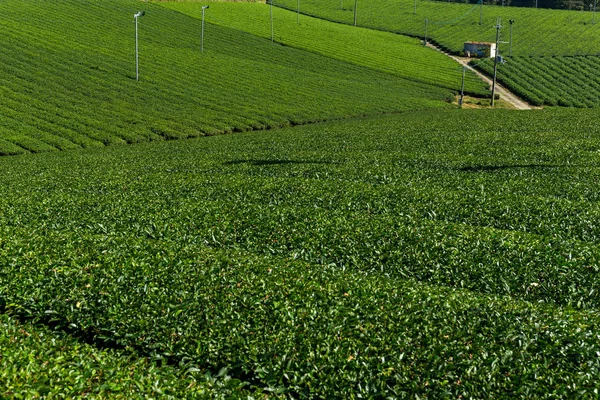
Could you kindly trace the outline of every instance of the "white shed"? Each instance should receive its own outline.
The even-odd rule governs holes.
[[[494,58],[496,55],[496,44],[488,42],[464,42],[464,52],[467,57],[481,57],[481,58],[485,57]]]

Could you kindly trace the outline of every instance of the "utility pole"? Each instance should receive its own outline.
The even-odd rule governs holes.
[[[462,109],[464,94],[465,78],[466,68],[468,67],[464,66],[463,67],[462,74],[461,93],[459,101],[459,105]]]
[[[274,41],[274,35],[273,16],[273,0],[270,0],[270,13],[271,31],[271,38],[272,44]]]
[[[496,29],[496,47],[494,57],[494,65],[493,76],[492,93],[491,106],[493,107],[495,103],[495,91],[497,72],[497,67],[499,55],[498,47],[499,43],[499,35],[500,29],[503,27],[499,24],[501,23],[501,19],[497,17],[497,23],[495,27]]]
[[[135,14],[134,13],[135,27],[135,50],[136,72],[136,81],[139,81],[139,60],[138,33],[138,18],[144,16],[146,12],[142,11],[141,11]]]
[[[354,5],[354,25],[356,28],[357,24],[357,0],[355,0]]]
[[[204,44],[204,38],[205,14],[205,10],[209,8],[208,4],[204,6],[202,6],[202,18],[201,37],[201,52],[203,52]]]
[[[509,20],[510,27],[510,31],[509,48],[509,56],[512,56],[512,31],[513,23],[516,22],[512,19]]]
[[[480,0],[480,20],[479,25],[482,25],[483,13],[483,0]]]

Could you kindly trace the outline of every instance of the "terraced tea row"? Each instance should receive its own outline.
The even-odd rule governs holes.
[[[595,113],[590,110],[552,110],[528,113],[451,110],[444,112],[413,112],[393,116],[293,128],[277,131],[75,152],[0,159],[2,196],[0,200],[0,305],[13,315],[49,323],[97,341],[132,348],[139,355],[167,359],[171,364],[229,375],[245,384],[244,391],[309,397],[354,396],[428,396],[499,397],[517,394],[523,397],[593,395],[599,374],[597,325],[600,237],[597,183],[600,145]]]
[[[598,107],[600,98],[600,80],[596,73],[600,64],[600,58],[596,56],[589,56],[585,57],[516,57],[512,58],[498,70],[498,80],[509,89],[532,104],[536,105],[590,107]],[[493,64],[489,62],[478,62],[476,67],[489,74],[493,74]]]
[[[274,40],[279,43],[366,67],[398,76],[414,81],[440,86],[456,92],[460,88],[462,68],[453,61],[433,50],[422,46],[419,40],[395,34],[365,29],[354,29],[345,25],[335,24],[303,15],[300,20],[294,12],[278,8],[274,11],[273,24]],[[164,6],[201,20],[203,4],[210,4],[210,12],[205,13],[205,21],[243,31],[265,38],[271,39],[270,9],[268,5],[260,3],[188,2],[160,2]],[[474,73],[468,73],[465,82],[465,92],[484,97],[489,92],[487,87]]]
[[[135,397],[168,397],[205,398],[212,395],[240,395],[239,382],[224,377],[206,376],[189,371],[185,373],[178,368],[157,365],[146,358],[137,357],[131,351],[108,349],[99,349],[94,346],[82,343],[69,335],[43,326],[17,320],[5,314],[0,314],[0,395],[4,398],[39,398],[43,397],[66,398],[80,397],[128,399]]]
[[[360,115],[396,112],[402,110],[448,106],[443,101],[453,97],[449,90],[427,84],[410,82],[392,75],[288,47],[273,46],[267,41],[239,31],[211,25],[204,53],[199,52],[200,21],[156,5],[127,0],[90,1],[84,4],[73,0],[32,2],[10,1],[0,3],[0,44],[3,49],[0,55],[0,72],[4,78],[0,90],[3,100],[0,110],[0,154],[11,154],[197,136],[278,126]],[[148,12],[140,22],[140,82],[135,81],[133,14],[142,7]]]
[[[425,19],[428,19],[427,36],[444,48],[456,53],[462,50],[465,41],[495,41],[495,27],[497,18],[501,18],[504,26],[502,30],[501,41],[510,41],[509,20],[514,20],[513,29],[512,55],[527,56],[556,55],[598,55],[600,51],[600,24],[592,24],[593,13],[588,12],[485,5],[462,4],[433,1],[391,0],[361,0],[357,7],[357,22],[359,26],[400,33],[418,37],[422,39],[425,35]],[[334,0],[302,0],[300,8],[303,13],[346,24],[353,24],[354,2]],[[292,10],[297,10],[297,0],[275,0],[274,4]],[[506,42],[501,48],[507,56],[509,46]]]
[[[526,397],[541,397],[548,393],[566,395],[594,392],[598,370],[596,355],[600,340],[590,329],[599,322],[596,312],[575,312],[530,305],[505,298],[474,295],[463,290],[449,290],[376,275],[368,276],[294,261],[258,259],[241,254],[204,251],[191,247],[185,249],[162,242],[158,247],[143,239],[131,241],[115,250],[107,241],[90,239],[84,243],[106,251],[100,267],[94,267],[92,259],[77,266],[63,266],[28,279],[23,287],[37,302],[24,304],[28,313],[85,331],[130,347],[184,364],[185,368],[219,371],[244,382],[246,394],[258,392],[307,397],[399,396],[452,394],[479,397],[485,393],[496,397],[508,391]],[[82,254],[84,259],[62,252],[72,263],[85,261],[90,254]],[[118,252],[139,250],[127,262]],[[141,374],[132,378],[143,385],[149,378]],[[214,386],[211,391],[218,393],[236,388]],[[164,368],[153,370],[161,378],[160,371],[169,377]],[[34,270],[22,269],[21,278]]]
[[[423,38],[427,30],[427,38],[449,52],[457,54],[461,52],[465,41],[495,42],[496,38],[496,22],[499,17],[502,23],[500,34],[500,52],[508,61],[499,67],[499,80],[513,92],[534,105],[552,105],[587,107],[597,107],[599,94],[598,83],[593,72],[600,53],[600,24],[593,23],[593,13],[573,11],[540,9],[448,3],[432,1],[415,2],[401,0],[367,1],[361,1],[357,13],[359,25],[383,31],[397,32]],[[340,8],[340,2],[332,0],[321,1],[307,0],[302,2],[301,8],[303,12],[330,20],[351,24],[353,16],[353,3]],[[298,6],[294,0],[278,0],[276,4],[289,10]],[[492,72],[491,62],[478,62],[481,70],[491,76]]]

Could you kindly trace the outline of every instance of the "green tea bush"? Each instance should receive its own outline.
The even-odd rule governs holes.
[[[361,2],[357,10],[358,26],[424,38],[427,18],[427,39],[448,53],[459,54],[467,41],[496,42],[496,20],[501,18],[500,43],[499,51],[508,62],[498,67],[498,80],[519,96],[533,105],[597,107],[599,94],[598,82],[593,71],[597,70],[599,61],[598,54],[599,45],[598,24],[592,24],[592,13],[578,11],[542,9],[449,3],[434,1],[383,0]],[[303,0],[301,6],[301,11],[306,14],[345,24],[353,24],[354,3],[335,0]],[[478,68],[491,77],[493,69],[491,60],[477,60]],[[278,0],[274,3],[286,9],[297,10],[296,0]]]
[[[600,85],[590,72],[597,68],[600,61],[597,56],[575,57],[512,57],[498,69],[498,81],[515,93],[535,105],[541,105],[571,107],[597,107],[598,103],[594,100],[600,96]],[[490,76],[493,72],[493,66],[491,61],[484,62],[478,61],[476,67]]]
[[[198,20],[155,4],[128,0],[91,1],[84,4],[79,1],[44,1],[32,3],[11,0],[0,3],[1,38],[0,73],[3,77],[0,131],[0,154],[39,152],[191,137],[282,126],[355,116],[397,112],[410,109],[444,108],[460,86],[459,74],[455,73],[456,84],[441,87],[434,82],[413,82],[396,75],[325,55],[281,45],[273,45],[264,39],[239,30],[211,24],[207,27],[204,53],[199,50],[200,24]],[[148,12],[139,21],[140,82],[135,81],[135,38],[133,16],[140,8]]]
[[[1,159],[0,189],[0,305],[12,317],[51,326],[77,340],[133,354],[136,360],[162,360],[165,364],[164,377],[196,370],[192,378],[213,385],[205,375],[230,377],[214,390],[239,396],[326,397],[492,397],[497,398],[594,397],[598,378],[598,242],[598,129],[594,110],[561,109],[530,112],[460,110],[418,112],[254,133]],[[17,351],[7,345],[7,355]]]
[[[366,67],[398,76],[413,81],[436,85],[456,92],[460,91],[461,75],[461,68],[453,61],[441,54],[423,46],[419,40],[391,33],[352,27],[329,22],[303,15],[301,21],[294,12],[277,8],[275,12],[274,21],[274,39],[279,43]],[[208,22],[248,32],[261,37],[270,39],[271,35],[268,5],[255,3],[233,3],[211,2],[209,13],[205,13],[205,18]],[[202,18],[202,4],[195,2],[164,2],[160,5],[179,11],[196,18]],[[465,92],[479,96],[489,94],[489,89],[476,75],[469,71],[465,80]]]
[[[499,17],[502,25],[500,41],[510,42],[509,20],[515,21],[512,26],[513,40],[510,56],[550,56],[597,55],[600,42],[597,32],[599,26],[592,23],[592,13],[578,11],[541,9],[483,4],[464,4],[435,1],[420,1],[416,3],[412,0],[363,0],[357,7],[357,25],[378,30],[399,33],[423,39],[425,34],[425,19],[427,19],[427,37],[449,52],[457,54],[463,49],[464,42],[473,41],[494,42],[496,34],[495,23]],[[303,0],[300,5],[301,13],[349,25],[353,24],[354,14],[354,2],[334,0]],[[276,0],[273,4],[293,11],[297,11],[297,0]],[[509,49],[508,43],[503,43],[500,49],[506,56]]]
[[[4,314],[0,314],[0,381],[0,395],[4,398],[71,398],[76,397],[99,398],[133,398],[152,397],[175,398],[204,398],[208,397],[223,398],[241,393],[239,384],[225,375],[219,377],[199,374],[191,371],[184,373],[175,368],[151,361],[146,358],[139,358],[127,351],[112,349],[99,349],[88,344],[83,344],[74,338],[59,331],[51,330],[44,326],[19,321]]]

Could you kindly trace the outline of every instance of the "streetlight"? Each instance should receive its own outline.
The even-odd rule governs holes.
[[[205,10],[209,8],[208,4],[204,6],[202,6],[202,20],[201,39],[201,52],[203,52],[204,34],[204,25],[205,17]]]
[[[496,42],[495,40],[496,45],[494,57],[493,81],[492,85],[492,89],[491,106],[494,107],[495,101],[495,92],[497,73],[497,65],[500,58],[498,49],[499,41],[499,33],[502,26],[500,25],[501,19],[497,17],[497,23],[495,27],[496,31]]]
[[[354,25],[356,28],[357,24],[357,0],[355,0],[354,5]]]
[[[135,47],[136,69],[136,80],[139,81],[139,62],[138,41],[138,18],[143,16],[145,15],[145,11],[141,11],[135,14],[134,13],[135,27]]]
[[[512,19],[509,20],[510,27],[510,31],[509,48],[509,56],[512,56],[512,28],[514,22],[516,22]]]
[[[274,34],[273,15],[273,0],[270,0],[269,5],[270,3],[270,14],[271,32],[271,38],[272,44],[274,41]]]
[[[465,77],[467,66],[465,65],[462,70],[462,77],[461,90],[459,102],[459,106],[462,108],[464,96]]]

